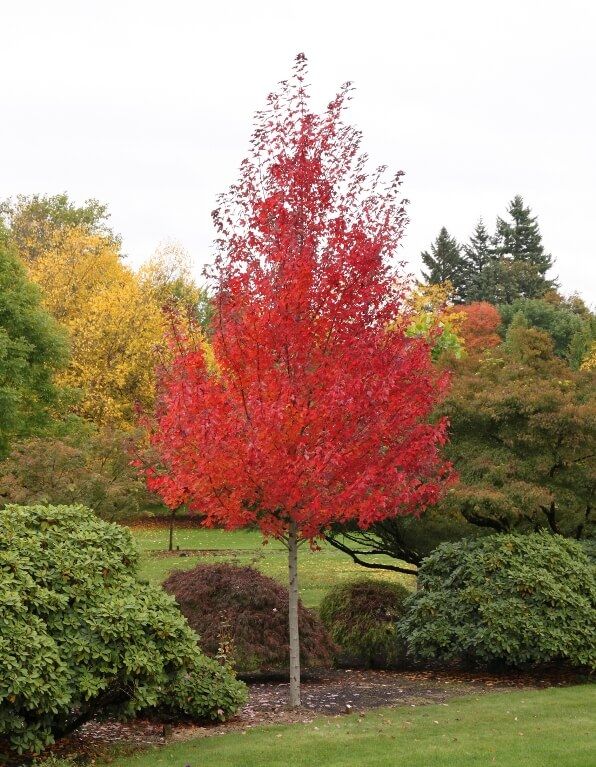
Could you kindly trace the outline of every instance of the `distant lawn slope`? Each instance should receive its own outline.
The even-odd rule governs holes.
[[[166,529],[134,527],[133,534],[142,552],[141,576],[155,583],[161,583],[172,569],[189,569],[200,563],[229,562],[241,565],[252,565],[265,574],[287,584],[287,554],[281,543],[272,540],[264,546],[261,534],[256,531],[239,530],[231,532],[215,529],[181,529],[176,531],[175,543],[181,550],[192,549],[204,550],[205,554],[182,557],[161,555],[168,545],[168,533]],[[300,551],[300,593],[304,604],[309,607],[317,606],[328,589],[339,582],[365,576],[391,580],[413,587],[414,579],[410,576],[378,570],[367,570],[353,563],[348,556],[323,543],[320,551],[311,551],[306,544]],[[384,560],[391,563],[389,558]]]
[[[452,701],[447,705],[380,709],[360,717],[356,715],[322,718],[308,724],[256,728],[245,732],[202,738],[147,751],[110,762],[111,767],[199,767],[210,765],[221,767],[354,767],[489,767],[590,767],[595,764],[596,732],[594,716],[596,693],[593,685],[475,696]]]

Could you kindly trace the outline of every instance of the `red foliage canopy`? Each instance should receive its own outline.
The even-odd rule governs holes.
[[[464,313],[465,316],[458,331],[463,338],[466,351],[472,354],[477,353],[501,344],[501,339],[497,332],[502,321],[498,309],[493,305],[487,302],[474,302],[464,306],[453,307],[452,311],[459,313]]]
[[[216,311],[212,344],[216,365],[210,364],[202,348],[187,342],[162,377],[160,403],[152,440],[168,473],[150,472],[148,482],[172,506],[183,496],[190,508],[206,514],[206,523],[235,527],[257,522],[265,534],[282,535],[292,519],[307,539],[317,536],[331,523],[355,519],[361,527],[395,514],[418,513],[440,497],[450,469],[439,457],[439,447],[445,440],[446,422],[430,424],[428,417],[446,385],[446,379],[436,377],[425,341],[406,337],[397,319],[403,311],[401,287],[391,264],[407,218],[399,194],[400,172],[387,183],[382,168],[367,174],[365,156],[359,152],[360,133],[340,120],[351,87],[345,86],[323,115],[310,113],[304,80],[306,60],[299,55],[293,77],[268,98],[268,109],[258,114],[250,155],[242,164],[240,179],[221,199],[213,217],[218,231],[218,255],[215,263]]]

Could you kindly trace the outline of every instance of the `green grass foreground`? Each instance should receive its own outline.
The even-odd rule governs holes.
[[[203,550],[209,553],[184,557],[161,556],[168,543],[168,533],[166,529],[153,529],[133,528],[133,535],[142,552],[140,576],[154,583],[161,583],[172,569],[189,569],[200,563],[228,562],[238,565],[251,565],[287,586],[287,550],[278,542],[272,539],[264,546],[262,536],[258,531],[242,530],[230,532],[218,529],[209,529],[197,527],[197,529],[181,529],[176,532],[174,544],[182,549]],[[299,553],[300,596],[307,607],[317,607],[325,594],[334,585],[358,577],[371,577],[398,582],[413,588],[415,579],[411,576],[379,570],[368,571],[352,562],[349,557],[323,542],[320,551],[311,551],[307,544],[302,546]],[[388,558],[377,560],[395,564]]]
[[[575,687],[474,696],[452,701],[445,705],[377,709],[362,716],[356,715],[320,718],[309,724],[260,727],[238,733],[202,738],[153,749],[111,762],[111,767],[249,767],[313,767],[386,767],[403,764],[409,767],[536,767],[592,767],[596,751],[596,731],[594,719],[595,689],[591,684]]]

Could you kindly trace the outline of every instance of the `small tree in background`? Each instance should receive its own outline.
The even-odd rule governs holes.
[[[462,340],[463,348],[467,354],[475,354],[498,345],[501,341],[498,331],[501,325],[501,315],[496,307],[484,301],[479,301],[463,306],[450,308],[449,312],[453,312],[458,318],[458,333]]]
[[[88,199],[82,205],[78,205],[69,199],[66,193],[54,195],[19,195],[12,199],[6,199],[0,203],[0,218],[9,230],[10,238],[22,260],[30,267],[48,250],[48,242],[58,243],[74,229],[83,231],[90,235],[100,237],[117,246],[121,240],[110,228],[107,221],[110,217],[107,206],[94,199]]]
[[[468,243],[464,245],[463,252],[465,261],[466,281],[463,297],[466,302],[482,302],[486,301],[493,302],[500,300],[503,278],[503,268],[494,250],[491,236],[486,227],[482,218],[480,218]]]
[[[507,208],[508,219],[497,218],[496,231],[493,241],[494,252],[503,268],[503,295],[498,302],[503,303],[510,303],[517,298],[539,298],[556,286],[556,280],[548,279],[545,274],[553,267],[552,257],[545,252],[536,216],[531,216],[531,209],[524,205],[523,197],[516,195]]]
[[[504,343],[485,354],[457,362],[452,388],[442,408],[449,413],[451,440],[446,453],[460,473],[460,481],[440,503],[446,514],[456,511],[472,524],[499,532],[528,532],[545,528],[553,533],[570,537],[585,538],[593,534],[592,514],[596,481],[594,458],[596,451],[596,403],[593,373],[574,371],[554,354],[552,339],[545,332],[528,327],[522,314],[518,313],[510,325]]]
[[[0,507],[6,504],[40,504],[63,505],[82,503],[104,519],[114,519],[131,517],[159,504],[159,499],[148,491],[143,479],[131,464],[132,445],[143,436],[137,431],[131,433],[108,428],[98,429],[92,424],[77,420],[53,423],[47,435],[15,441],[5,459],[0,461]]]
[[[453,356],[458,359],[463,352],[463,342],[460,336],[460,327],[465,317],[465,313],[460,311],[460,306],[453,306],[452,298],[453,294],[453,288],[450,282],[439,284],[418,284],[414,290],[407,296],[407,304],[411,314],[411,321],[406,331],[409,336],[425,338],[431,346],[431,357],[436,361],[447,356]]]
[[[556,303],[552,301],[541,299],[516,299],[512,304],[499,306],[499,310],[502,318],[502,333],[505,334],[515,316],[519,313],[524,317],[528,325],[547,332],[551,337],[554,343],[555,353],[559,356],[565,358],[576,368],[580,366],[583,357],[586,353],[592,340],[596,337],[596,318],[586,307],[585,312],[580,314],[563,301]]]
[[[399,192],[401,172],[387,182],[382,169],[368,174],[366,156],[360,153],[360,133],[340,121],[351,88],[347,84],[322,116],[309,111],[305,82],[306,61],[302,54],[296,60],[293,77],[268,98],[268,109],[258,114],[251,152],[242,164],[240,178],[221,199],[214,216],[218,234],[215,268],[215,308],[211,363],[204,348],[189,341],[163,373],[153,442],[167,471],[149,471],[149,483],[170,506],[182,487],[190,510],[204,512],[206,524],[230,528],[258,524],[263,533],[285,541],[289,554],[290,705],[300,706],[297,556],[299,541],[316,540],[332,522],[354,520],[363,527],[390,516],[417,513],[439,498],[449,473],[438,452],[445,439],[446,423],[426,421],[447,384],[433,369],[426,341],[406,336],[407,316],[399,323],[403,290],[389,261],[399,244],[406,218]]]
[[[436,506],[427,508],[419,517],[396,517],[377,522],[363,532],[354,526],[336,526],[327,540],[363,567],[416,573],[416,569],[438,544],[498,532],[528,533],[543,529],[559,536],[589,539],[594,537],[593,511],[596,482],[596,419],[595,374],[587,368],[576,371],[554,353],[552,338],[545,332],[530,326],[522,312],[515,314],[503,343],[495,346],[498,309],[483,302],[454,309],[468,315],[460,330],[467,353],[460,359],[449,358],[454,371],[450,391],[440,409],[450,419],[450,440],[444,452],[459,474],[459,480]],[[389,564],[382,556],[395,559]]]
[[[424,279],[431,285],[442,284],[449,281],[453,289],[452,298],[457,304],[465,300],[465,287],[467,279],[467,264],[461,253],[461,247],[454,238],[450,236],[446,228],[442,227],[435,241],[431,244],[430,251],[424,251],[421,255],[422,260],[429,272],[423,272]]]

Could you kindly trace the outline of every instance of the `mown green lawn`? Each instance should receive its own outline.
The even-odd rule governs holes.
[[[280,543],[273,540],[264,545],[261,535],[255,531],[240,530],[231,532],[213,529],[182,529],[176,532],[175,545],[183,549],[212,550],[209,554],[185,557],[160,556],[169,543],[167,529],[144,529],[134,528],[133,534],[142,552],[140,576],[154,583],[161,583],[172,569],[190,569],[198,563],[227,562],[242,565],[251,565],[268,575],[287,585],[287,552]],[[321,551],[311,551],[306,544],[300,550],[299,574],[301,598],[307,607],[316,607],[328,589],[339,582],[357,577],[367,576],[400,582],[413,587],[413,577],[385,571],[369,571],[353,563],[348,556],[323,543]]]
[[[595,764],[596,738],[594,715],[596,696],[594,686],[585,686],[482,695],[453,700],[447,705],[379,709],[360,717],[356,715],[322,718],[308,724],[261,727],[238,733],[202,738],[151,749],[110,763],[112,767],[275,767],[396,767],[491,767],[591,767]]]

